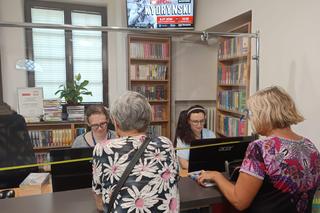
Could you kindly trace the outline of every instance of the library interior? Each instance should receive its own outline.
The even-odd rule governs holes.
[[[0,206],[6,212],[189,212],[233,213],[238,212],[320,212],[320,146],[318,126],[320,102],[320,92],[317,81],[320,77],[318,58],[320,28],[312,20],[320,19],[319,2],[312,0],[308,3],[296,0],[271,1],[267,3],[256,1],[184,0],[11,0],[0,2]]]

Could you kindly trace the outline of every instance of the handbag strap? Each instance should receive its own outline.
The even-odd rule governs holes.
[[[136,152],[134,156],[126,168],[121,177],[115,188],[112,193],[109,203],[108,213],[111,213],[114,203],[119,192],[126,181],[130,173],[134,167],[151,140],[149,137],[146,137],[144,142],[139,148]]]

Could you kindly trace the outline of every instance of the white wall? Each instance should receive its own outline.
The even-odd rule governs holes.
[[[217,24],[252,9],[253,19],[253,26],[252,31],[260,30],[261,34],[261,67],[260,88],[272,85],[280,85],[289,92],[296,102],[298,108],[305,117],[306,121],[294,127],[297,132],[308,137],[316,142],[318,147],[320,147],[319,131],[318,124],[320,117],[318,112],[320,108],[320,91],[319,87],[320,71],[319,55],[320,51],[320,38],[319,40],[320,26],[316,20],[320,20],[320,14],[318,10],[320,7],[320,2],[315,0],[304,1],[296,0],[271,0],[267,2],[252,0],[244,0],[240,1],[236,0],[202,0],[197,2],[197,28],[203,29]]]
[[[217,51],[213,51],[217,48],[211,46],[192,43],[177,42],[173,42],[172,69],[173,73],[172,84],[172,90],[174,94],[174,101],[185,100],[212,100],[216,99],[216,74],[214,71],[217,66]]]
[[[317,85],[320,78],[320,65],[319,60],[320,40],[318,36],[320,32],[320,26],[316,20],[320,20],[320,14],[318,10],[320,2],[313,0],[306,1],[296,0],[284,0],[280,1],[272,0],[267,2],[254,0],[197,0],[196,23],[196,30],[203,30],[218,24],[247,11],[252,9],[253,19],[253,32],[259,29],[261,33],[261,69],[260,84],[261,88],[271,85],[279,85],[285,88],[295,100],[299,109],[307,120],[294,128],[300,133],[309,137],[320,145],[318,125],[319,116],[317,112],[320,107],[320,91]],[[196,98],[209,100],[211,97],[215,97],[215,76],[209,70],[216,70],[215,53],[210,52],[210,48],[196,45],[191,47],[186,44],[173,44],[173,60],[173,97],[179,99],[191,99]],[[24,74],[14,68],[16,60],[24,57],[24,35],[20,29],[6,29],[0,28],[0,42],[4,88],[4,100],[14,107],[16,103],[15,92],[17,87],[26,85],[26,79]],[[108,50],[110,104],[122,92],[127,88],[127,62],[126,41],[124,33],[109,33]],[[125,26],[125,19],[124,0],[95,0],[100,5],[108,5],[108,22],[110,26]],[[0,1],[0,20],[23,22],[22,0],[11,0],[9,1]],[[193,84],[195,69],[199,75],[198,77],[207,84],[203,87]],[[184,86],[185,82],[191,82],[192,87]],[[191,94],[190,91],[198,91]]]
[[[10,105],[14,108],[18,107],[16,97],[17,88],[21,87],[25,87],[27,83],[27,76],[25,71],[15,69],[15,65],[17,61],[25,58],[25,41],[24,30],[21,28],[0,28],[0,50],[2,66],[3,95],[3,99]],[[0,1],[0,21],[23,22],[24,18],[23,13],[23,6],[21,0],[17,1]]]

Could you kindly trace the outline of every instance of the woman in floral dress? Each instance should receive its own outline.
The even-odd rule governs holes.
[[[117,99],[111,108],[111,117],[115,126],[116,132],[120,138],[106,140],[96,145],[93,154],[93,189],[95,196],[98,209],[106,211],[109,207],[109,202],[113,191],[130,161],[142,143],[145,141],[147,128],[151,120],[151,107],[145,97],[138,93],[128,91]],[[174,150],[172,142],[167,138],[163,137],[152,138],[152,139],[139,160],[131,172],[126,182],[121,189],[115,200],[112,212],[179,212],[178,171],[178,162]]]

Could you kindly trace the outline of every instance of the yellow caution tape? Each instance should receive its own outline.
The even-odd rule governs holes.
[[[67,160],[50,162],[33,164],[23,165],[19,166],[15,166],[0,168],[0,171],[5,171],[19,169],[35,167],[51,165],[57,164],[61,164],[77,162],[85,161],[89,161],[93,159],[92,157],[86,157],[88,158],[83,158]],[[240,143],[240,141],[234,141],[232,142],[225,142],[214,144],[202,145],[190,147],[180,148],[182,147],[175,148],[175,150],[185,150],[201,148],[210,147],[220,145],[229,145],[233,144]]]
[[[231,142],[223,142],[215,144],[211,144],[203,145],[188,147],[182,148],[180,147],[174,149],[176,150],[186,150],[193,149],[202,148],[215,146],[222,145],[229,145],[233,144],[240,143],[240,141],[233,141]]]
[[[84,161],[88,161],[92,160],[92,157],[89,157],[85,158],[75,159],[69,160],[57,161],[44,163],[32,164],[17,166],[8,167],[0,168],[0,171],[14,170],[17,169],[28,168],[33,167],[44,166],[56,164],[60,164],[76,162]]]

